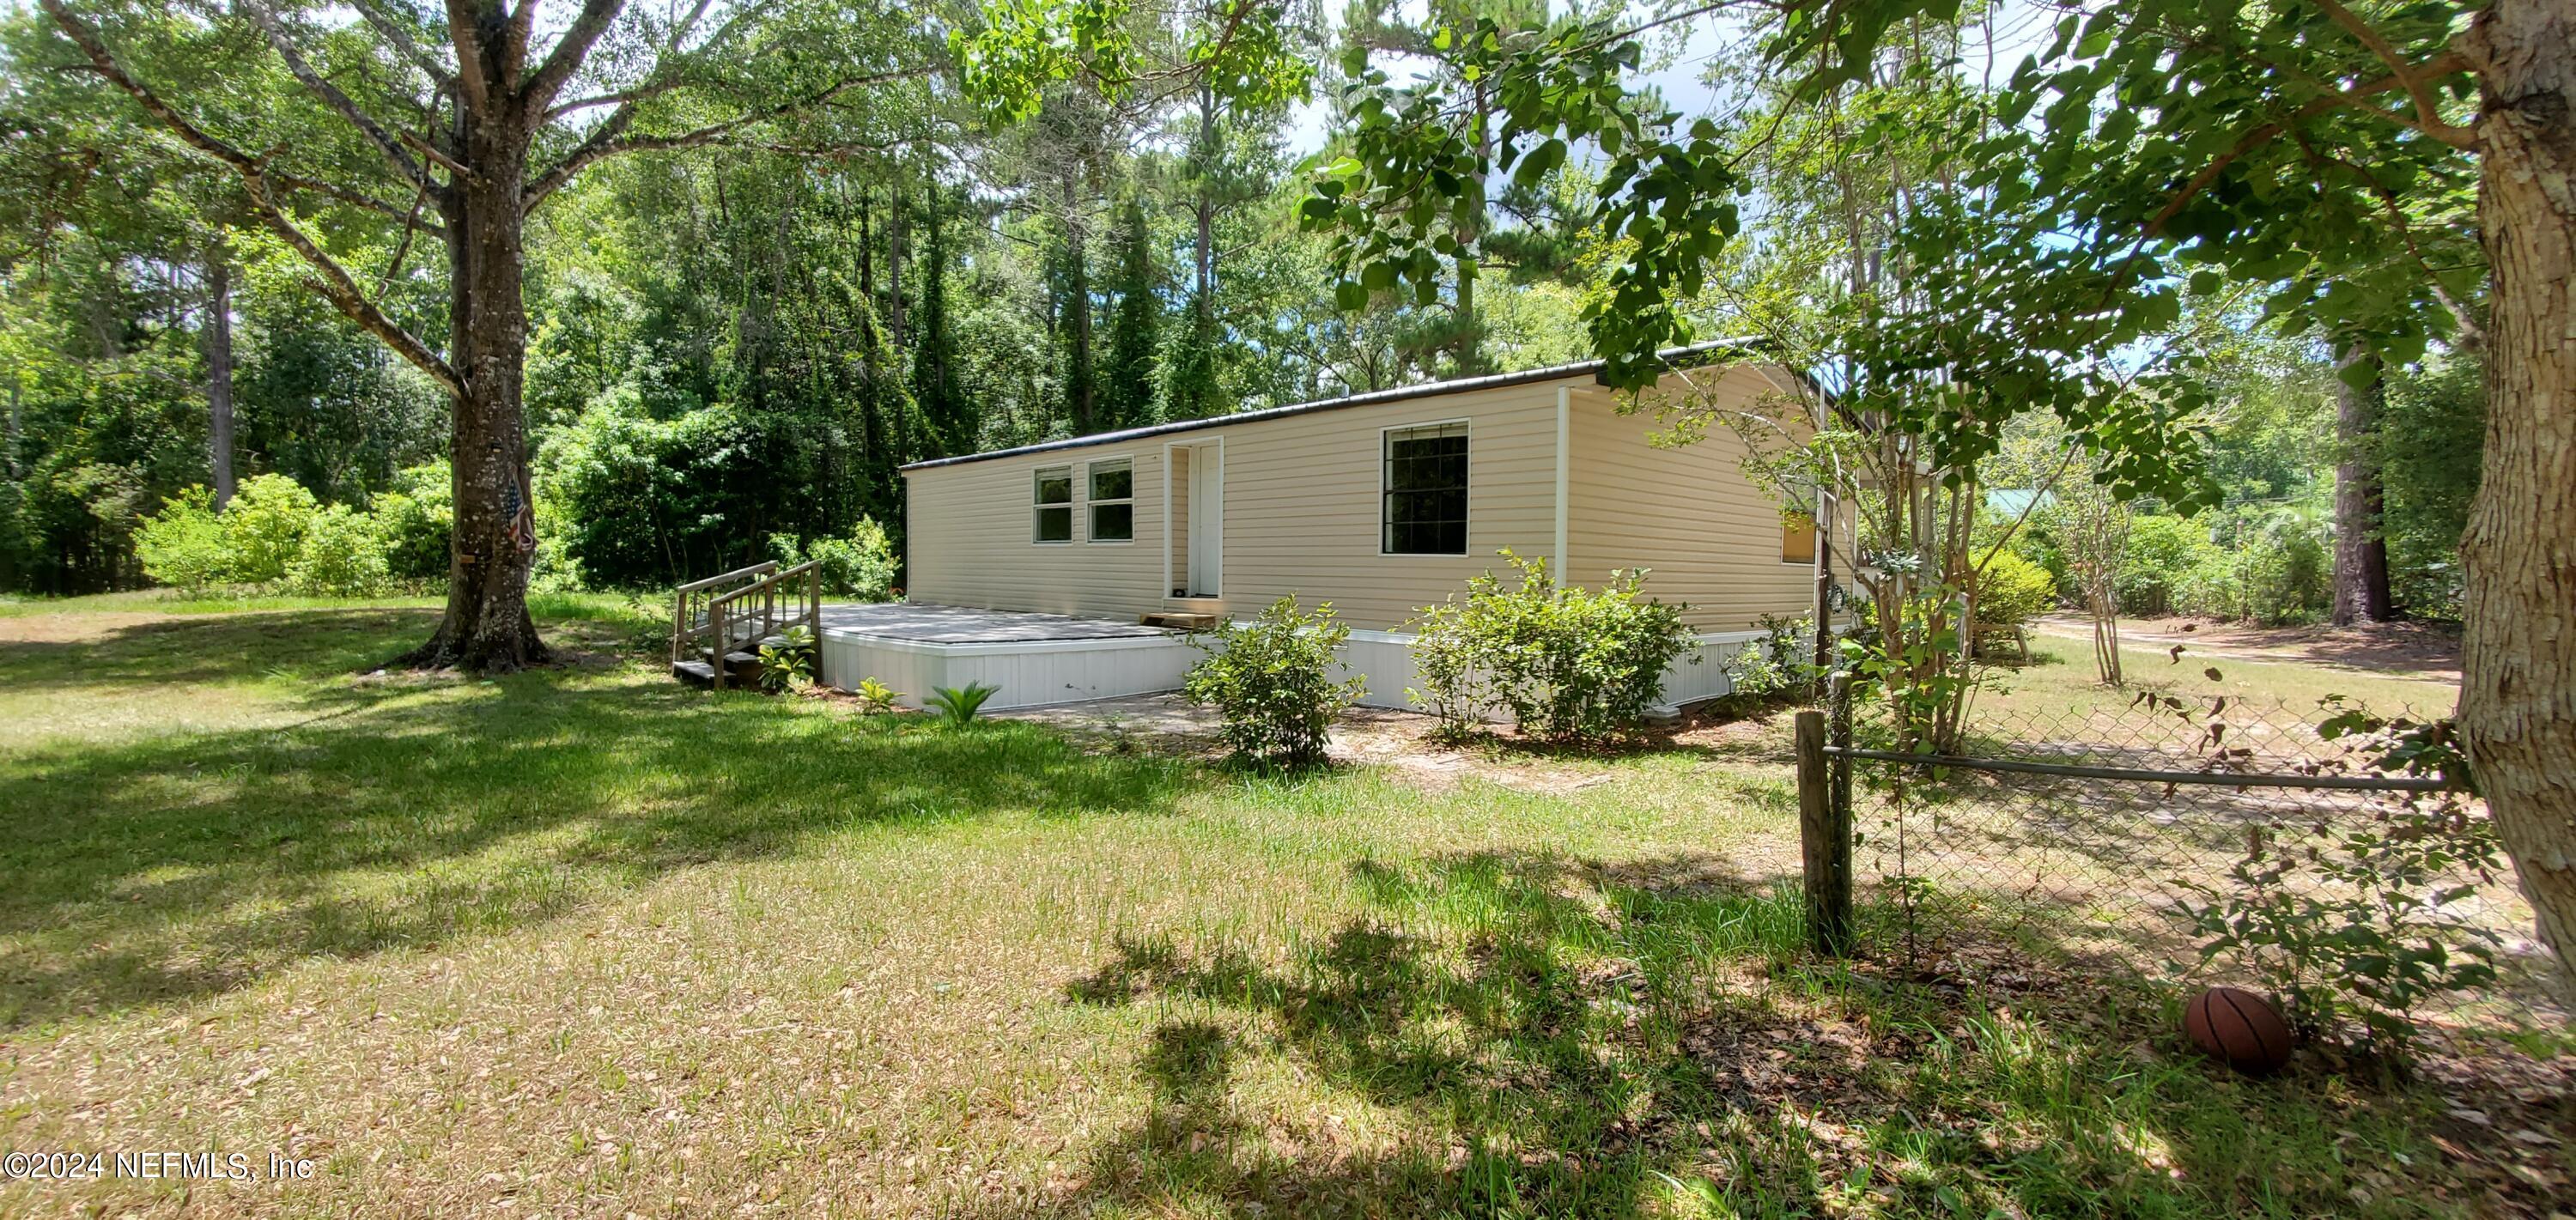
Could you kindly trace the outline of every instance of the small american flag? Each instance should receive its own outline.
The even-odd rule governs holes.
[[[520,479],[513,479],[505,488],[503,507],[507,518],[507,533],[510,543],[522,554],[532,553],[537,546],[529,497]]]

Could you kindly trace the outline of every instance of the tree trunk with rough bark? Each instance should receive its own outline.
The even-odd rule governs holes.
[[[2339,355],[2336,386],[2338,457],[2334,506],[2336,539],[2332,619],[2336,626],[2386,622],[2394,617],[2386,542],[2381,527],[2382,490],[2376,463],[2369,449],[2384,390],[2378,359],[2356,343]],[[2345,369],[2364,364],[2372,371],[2368,384],[2358,387],[2341,379]]]
[[[1064,247],[1063,327],[1067,349],[1067,408],[1077,435],[1097,431],[1097,381],[1093,348],[1092,302],[1087,263],[1087,235],[1078,227],[1069,223],[1065,226]],[[1075,198],[1069,182],[1066,197],[1069,201]]]
[[[893,347],[900,349],[906,344],[906,306],[903,275],[905,250],[906,216],[908,199],[898,165],[890,195],[888,226],[888,296],[887,329]]]
[[[458,140],[478,176],[455,184],[443,209],[451,264],[451,363],[466,383],[452,407],[451,472],[454,511],[449,588],[445,616],[430,640],[405,658],[415,665],[509,672],[549,657],[527,609],[526,594],[535,545],[522,402],[527,323],[523,292],[523,205],[526,123],[506,113],[464,122]]]
[[[2491,315],[2487,331],[2489,412],[2481,485],[2462,546],[2466,585],[2462,730],[2482,788],[2536,915],[2537,933],[2565,966],[2576,953],[2576,7],[2563,0],[2496,0],[2461,43],[2480,77],[2481,238],[2493,269]]]
[[[1213,87],[1203,86],[1201,90],[1198,141],[1200,164],[1198,168],[1195,212],[1193,307],[1203,318],[1212,311],[1214,279],[1213,218],[1215,210],[1214,177],[1218,155],[1218,107]]]
[[[640,103],[686,81],[665,73],[708,11],[703,4],[655,34],[662,55],[638,76],[655,86],[557,107],[556,100],[619,21],[627,0],[584,0],[539,59],[531,60],[539,0],[450,0],[446,7],[448,61],[415,45],[401,25],[369,10],[364,25],[437,83],[428,95],[408,98],[412,111],[435,117],[436,135],[389,131],[304,55],[295,29],[261,4],[233,4],[230,14],[261,36],[305,93],[376,147],[410,197],[436,201],[451,268],[450,351],[443,357],[391,316],[309,232],[281,195],[315,193],[411,222],[419,216],[335,184],[280,172],[277,149],[258,154],[235,145],[125,69],[98,30],[59,0],[38,0],[38,6],[85,55],[93,72],[131,97],[185,145],[235,170],[251,213],[306,264],[310,289],[450,393],[453,404],[451,465],[455,512],[447,611],[435,633],[406,663],[503,671],[547,659],[525,603],[535,543],[522,397],[528,323],[523,298],[523,229],[529,211],[602,158],[649,149],[670,150],[724,143],[750,124],[790,118],[853,87],[925,76],[928,64],[844,77],[825,88],[688,131],[640,136],[631,130]],[[528,155],[551,126],[570,146],[541,170],[531,172]],[[567,117],[610,100],[616,108],[574,130]],[[334,20],[333,28],[355,31],[359,24]]]
[[[230,323],[231,279],[228,248],[220,240],[210,247],[207,256],[208,313],[202,333],[208,370],[209,438],[214,507],[219,511],[229,504],[237,489],[234,456],[234,356]]]

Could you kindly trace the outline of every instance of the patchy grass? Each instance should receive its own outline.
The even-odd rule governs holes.
[[[436,608],[444,604],[441,597],[401,595],[363,599],[322,598],[263,592],[190,594],[165,587],[55,599],[0,594],[0,618],[40,616],[65,617],[99,614],[204,615],[272,611],[346,611],[360,609]],[[658,601],[625,594],[541,592],[528,597],[533,614],[544,620],[588,620],[664,612]]]
[[[2186,644],[2179,658],[2161,649],[2123,648],[2122,653],[2127,690],[2104,687],[2096,679],[2090,646],[2083,642],[2036,635],[2032,638],[2033,663],[2022,667],[1998,666],[1989,671],[1993,682],[1979,696],[1980,706],[2002,716],[2122,709],[2138,690],[2153,689],[2186,696],[2226,695],[2314,720],[2321,719],[2320,701],[2335,694],[2384,714],[2404,713],[2421,718],[2450,715],[2457,701],[2457,684],[2408,675],[2200,654]],[[2217,669],[2219,679],[2206,677],[2209,669]]]
[[[1431,793],[1387,767],[1261,779],[1148,753],[1087,752],[1045,726],[1001,722],[950,732],[917,717],[856,717],[834,702],[693,693],[636,664],[585,663],[483,682],[359,674],[424,633],[433,611],[408,605],[180,616],[71,605],[0,622],[0,1149],[224,1151],[314,1158],[311,1181],[0,1183],[0,1213],[447,1214],[512,1207],[530,1214],[1349,1215],[2446,1215],[2541,1209],[2566,1186],[2564,1082],[2485,1094],[2359,1090],[2312,1064],[2269,1084],[2226,1078],[2184,1051],[2164,992],[2020,967],[1928,985],[1805,957],[1796,946],[1794,801],[1774,743],[1726,738],[1607,759],[1541,762],[1598,782],[1537,792],[1471,778]],[[651,626],[579,606],[549,608],[548,632],[596,654]]]

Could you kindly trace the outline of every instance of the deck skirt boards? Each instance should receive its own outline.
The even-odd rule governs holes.
[[[921,607],[958,616],[954,630],[923,629],[917,620],[897,627],[827,607],[817,677],[824,685],[850,691],[870,677],[900,692],[903,706],[920,708],[928,692],[980,682],[1000,689],[985,706],[1000,710],[1174,691],[1205,652],[1191,635],[1099,620]],[[1418,710],[1405,693],[1420,682],[1410,649],[1413,633],[1355,629],[1341,651],[1345,674],[1361,676],[1367,689],[1358,702],[1366,706]],[[1695,635],[1691,649],[1666,674],[1662,707],[1672,708],[1720,696],[1732,690],[1724,665],[1745,643],[1763,638],[1758,630]],[[914,635],[943,634],[949,639],[896,638],[895,630]],[[1005,633],[1062,638],[971,638]]]

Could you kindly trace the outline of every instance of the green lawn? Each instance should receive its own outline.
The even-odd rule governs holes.
[[[2368,1091],[2310,1063],[2280,1082],[2245,1083],[2204,1067],[2172,1034],[2173,1000],[2147,985],[2028,969],[1984,988],[1916,983],[1798,953],[1794,809],[1777,735],[1543,766],[1595,781],[1552,794],[1479,779],[1434,789],[1375,768],[1274,780],[1148,753],[1088,752],[1027,723],[943,732],[917,717],[857,718],[841,703],[687,691],[658,674],[650,622],[609,598],[540,605],[572,665],[485,682],[365,674],[429,629],[427,604],[264,608],[112,603],[17,604],[0,620],[0,1150],[182,1150],[313,1157],[317,1176],[293,1183],[0,1183],[0,1213],[576,1214],[1283,1215],[2447,1215],[2542,1207],[2570,1170],[2562,1143],[2511,1177],[2454,1090]]]

